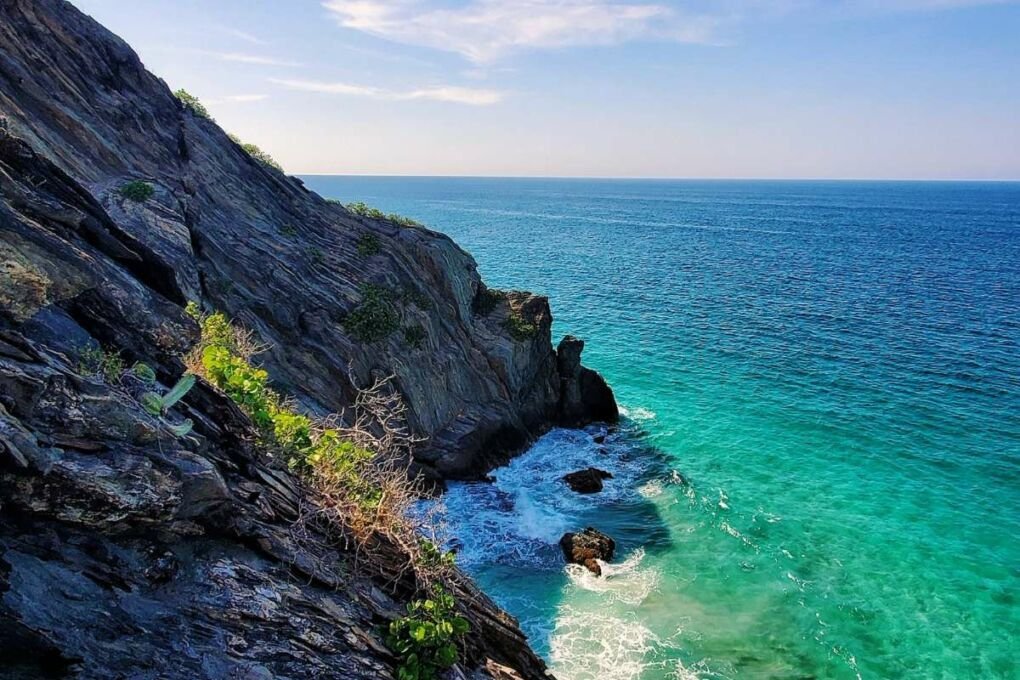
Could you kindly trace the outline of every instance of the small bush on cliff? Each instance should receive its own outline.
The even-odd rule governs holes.
[[[347,504],[368,510],[378,505],[381,495],[379,485],[373,483],[369,464],[373,456],[371,452],[334,428],[298,412],[278,393],[269,386],[269,376],[266,370],[251,364],[251,357],[261,349],[253,342],[250,334],[234,326],[221,313],[203,314],[193,302],[186,309],[201,325],[201,340],[187,361],[194,371],[222,390],[245,411],[259,429],[263,445],[278,451],[286,457],[290,466],[314,474],[320,481],[329,480],[329,488]]]
[[[525,341],[534,337],[537,333],[537,329],[535,325],[525,320],[519,313],[513,312],[504,323],[504,327],[513,339],[519,341]]]
[[[135,202],[144,202],[151,198],[155,192],[153,185],[147,182],[140,180],[134,180],[125,184],[119,189],[119,193],[125,198]]]
[[[480,287],[472,302],[472,311],[477,315],[482,316],[486,316],[492,312],[500,302],[506,298],[506,293],[500,290]]]
[[[246,143],[232,133],[227,136],[250,156],[257,161],[263,164],[283,172],[282,166],[271,157],[272,156],[253,143]]]
[[[112,385],[119,383],[125,370],[125,363],[119,352],[108,351],[97,345],[79,348],[79,356],[77,368],[78,373],[88,376],[100,378],[105,382]]]
[[[381,252],[381,245],[378,237],[374,234],[366,232],[360,236],[357,245],[358,253],[364,257],[369,257],[377,254]]]
[[[212,121],[213,119],[206,108],[198,98],[181,88],[173,93],[176,98],[189,110],[197,116]]]
[[[354,202],[346,205],[346,208],[353,213],[365,217],[387,220],[406,227],[418,227],[423,226],[420,222],[395,213],[386,213],[376,208],[369,206],[363,202]]]
[[[387,387],[388,378],[360,391],[345,418],[335,415],[315,419],[297,412],[289,402],[268,385],[268,372],[251,364],[251,358],[263,348],[254,342],[250,333],[232,324],[222,313],[204,314],[195,303],[188,303],[187,312],[199,322],[202,338],[187,358],[188,365],[231,397],[252,419],[260,431],[260,446],[287,455],[292,467],[303,473],[317,497],[313,514],[299,518],[295,524],[296,535],[302,535],[304,522],[313,522],[316,527],[335,525],[344,544],[352,537],[361,549],[370,549],[375,538],[398,549],[405,558],[423,597],[410,603],[407,615],[391,623],[386,641],[399,657],[398,677],[402,680],[433,680],[459,658],[458,642],[469,631],[468,621],[456,613],[456,601],[442,587],[450,577],[454,561],[453,552],[443,552],[436,543],[422,538],[430,519],[411,513],[420,491],[399,461],[410,460],[415,438],[408,434],[404,406],[397,392]],[[375,286],[372,295],[388,294],[387,290]]]
[[[393,302],[393,294],[384,287],[372,284],[366,284],[361,289],[362,301],[343,321],[344,328],[354,337],[363,342],[373,342],[386,338],[399,327],[399,317]]]
[[[400,658],[397,680],[433,680],[457,661],[459,654],[457,643],[469,630],[468,620],[456,614],[454,598],[441,588],[436,588],[432,596],[427,599],[413,601],[408,606],[408,614],[390,624],[387,643]]]
[[[405,340],[409,346],[415,349],[420,349],[424,346],[424,342],[427,336],[425,329],[419,324],[406,326],[403,331]]]

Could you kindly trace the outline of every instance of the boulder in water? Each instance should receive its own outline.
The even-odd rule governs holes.
[[[603,480],[613,478],[612,474],[606,471],[592,467],[586,469],[570,473],[564,476],[563,479],[572,490],[578,493],[587,494],[599,492],[603,490]]]
[[[601,568],[597,560],[607,561],[612,559],[615,551],[615,540],[594,528],[588,527],[578,533],[566,533],[560,540],[560,546],[568,563],[581,564],[597,576],[601,576]]]

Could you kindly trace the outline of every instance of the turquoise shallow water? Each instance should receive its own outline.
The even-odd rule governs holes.
[[[460,561],[502,605],[519,617],[537,647],[564,680],[695,678],[1018,678],[1020,555],[1020,185],[967,183],[694,182],[308,177],[307,184],[324,195],[410,215],[450,235],[474,255],[490,286],[528,288],[551,296],[557,336],[570,332],[586,338],[585,359],[611,382],[629,417],[601,454],[586,432],[554,431],[487,485],[457,485],[446,496],[451,528],[460,538]],[[565,567],[555,544],[561,532],[591,523],[617,538],[621,552],[602,580]],[[587,498],[565,493],[556,480],[565,472],[592,463],[615,473],[604,494]]]

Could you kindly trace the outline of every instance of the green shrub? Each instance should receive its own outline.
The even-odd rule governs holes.
[[[119,352],[105,350],[98,345],[79,348],[79,356],[77,368],[78,372],[84,375],[101,378],[106,383],[114,385],[120,382],[125,370],[125,363]]]
[[[298,231],[293,225],[288,223],[278,226],[278,232],[283,236],[289,238],[293,238],[298,235]]]
[[[424,346],[424,342],[427,336],[425,329],[420,324],[405,326],[403,330],[405,340],[409,346],[415,349],[420,349]]]
[[[273,159],[269,153],[264,151],[254,143],[246,143],[232,133],[227,136],[250,156],[257,161],[263,164],[283,172],[282,166]]]
[[[431,309],[432,305],[432,301],[426,294],[419,290],[410,286],[405,286],[400,293],[401,300],[407,303],[413,304],[423,311]]]
[[[343,324],[348,333],[362,342],[374,342],[387,337],[399,327],[399,316],[394,306],[392,293],[384,287],[372,284],[366,284],[361,288],[362,302],[344,318]]]
[[[307,249],[306,252],[310,262],[313,264],[321,264],[325,258],[325,252],[320,248],[316,246],[312,246]]]
[[[393,222],[401,226],[408,227],[419,227],[423,226],[420,222],[394,213],[387,214],[376,208],[369,206],[363,202],[354,202],[346,205],[346,208],[351,212],[358,215],[375,219],[386,220]]]
[[[525,341],[534,337],[537,333],[537,329],[535,325],[527,321],[517,313],[513,312],[504,323],[504,326],[512,338],[518,341]]]
[[[486,316],[492,312],[500,302],[506,299],[506,293],[500,290],[487,288],[481,285],[472,303],[472,310],[477,315]]]
[[[185,310],[200,323],[201,339],[198,348],[197,369],[204,377],[230,397],[252,420],[260,431],[261,445],[282,452],[292,468],[315,472],[319,479],[340,487],[363,508],[372,508],[380,502],[381,492],[364,474],[374,454],[346,439],[336,430],[295,411],[269,384],[268,372],[251,364],[249,358],[252,345],[250,338],[232,325],[222,313],[203,314],[195,303],[189,303]],[[189,365],[196,364],[196,359],[190,359]]]
[[[153,185],[147,182],[140,180],[134,180],[125,184],[119,189],[119,193],[125,198],[139,203],[144,202],[151,198],[155,192]]]
[[[189,110],[197,116],[209,120],[213,120],[205,106],[200,102],[198,98],[181,88],[173,93],[176,98]]]
[[[361,256],[366,257],[372,256],[381,252],[381,244],[377,236],[374,234],[366,232],[359,239],[357,245],[358,252]]]
[[[397,676],[398,680],[435,680],[443,670],[450,668],[457,660],[459,655],[457,643],[469,630],[468,620],[456,614],[454,598],[438,587],[432,597],[424,600],[416,600],[409,604],[407,615],[390,624],[387,643],[400,659]]]

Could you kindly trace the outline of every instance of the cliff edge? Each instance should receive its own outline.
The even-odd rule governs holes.
[[[1,0],[0,5],[0,643],[7,677],[152,678],[393,677],[395,661],[382,641],[381,627],[398,616],[416,587],[399,568],[400,556],[377,555],[373,579],[351,568],[351,551],[312,526],[296,539],[293,524],[313,498],[285,465],[257,449],[251,420],[220,392],[201,380],[179,405],[195,425],[191,436],[181,437],[124,392],[80,374],[81,349],[100,346],[153,368],[156,378],[168,386],[186,369],[182,358],[199,339],[199,328],[183,307],[190,301],[227,314],[267,345],[260,357],[278,389],[311,415],[343,412],[363,386],[384,375],[407,406],[408,426],[423,442],[414,452],[415,470],[436,480],[480,477],[553,424],[575,425],[617,417],[612,393],[598,374],[580,365],[581,342],[568,338],[554,351],[548,300],[527,293],[490,291],[482,284],[473,259],[448,238],[427,228],[364,217],[306,190],[300,181],[251,156],[212,121],[181,103],[124,42],[62,0]],[[545,670],[512,620],[459,575],[454,589],[472,625],[455,676],[545,678]],[[142,201],[127,188],[148,186]]]

